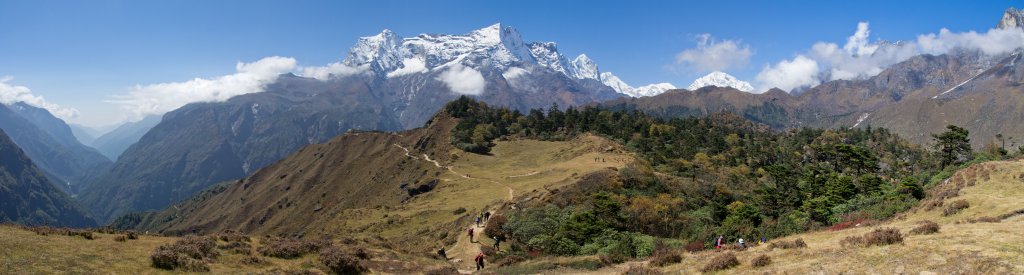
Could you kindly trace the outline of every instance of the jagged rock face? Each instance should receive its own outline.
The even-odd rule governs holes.
[[[1003,16],[997,25],[997,28],[1001,29],[1020,28],[1024,28],[1024,10],[1020,10],[1012,7],[1005,11]]]

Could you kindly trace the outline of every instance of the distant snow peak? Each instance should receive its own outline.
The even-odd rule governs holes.
[[[669,90],[676,89],[676,87],[669,83],[658,83],[634,88],[629,85],[610,72],[605,72],[600,74],[600,79],[602,83],[610,87],[617,92],[632,97],[643,97],[659,95]]]
[[[726,73],[718,71],[713,72],[708,74],[695,80],[687,89],[692,91],[708,86],[727,87],[731,87],[744,92],[749,92],[753,91],[752,85],[747,82],[739,80],[732,76]]]
[[[600,80],[600,72],[596,63],[592,60],[585,54],[582,54],[573,60],[572,65],[574,76],[578,79],[589,79]]]
[[[1003,29],[1020,28],[1024,28],[1024,10],[1020,10],[1013,7],[1009,7],[1004,13],[1004,15],[998,24],[996,28]]]

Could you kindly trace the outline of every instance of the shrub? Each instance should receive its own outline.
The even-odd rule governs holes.
[[[125,236],[117,236],[113,239],[117,242],[123,242],[127,241],[127,237]]]
[[[460,274],[457,268],[450,266],[445,266],[447,267],[443,267],[431,270],[424,272],[424,275],[447,275]]]
[[[138,239],[138,233],[134,231],[126,231],[125,233],[125,237],[129,240],[134,240]]]
[[[997,223],[1001,222],[1002,219],[1001,219],[997,217],[985,216],[987,217],[983,217],[969,220],[968,222],[973,223]]]
[[[252,255],[244,257],[241,261],[241,263],[247,265],[264,265],[270,263],[265,258],[258,256],[257,256]]]
[[[265,239],[265,244],[259,248],[259,252],[264,256],[287,259],[292,259],[300,257],[306,254],[318,252],[322,249],[330,246],[331,242],[329,239],[313,240],[305,240],[286,238],[272,237],[266,240]]]
[[[494,266],[495,265],[499,267],[503,266],[507,266],[522,262],[526,260],[527,259],[523,257],[518,255],[511,255],[504,257],[496,261],[495,260]]]
[[[771,250],[777,248],[783,249],[806,248],[807,244],[803,240],[801,237],[793,241],[786,241],[782,240],[773,242],[768,245],[768,249]]]
[[[932,221],[927,220],[921,222],[920,225],[911,230],[910,233],[916,235],[921,235],[938,233],[941,227],[936,223]]]
[[[344,251],[341,247],[331,246],[320,252],[319,257],[320,261],[332,272],[336,274],[361,274],[366,272],[369,270],[361,263],[361,259]]]
[[[221,244],[217,246],[218,249],[225,250],[232,253],[248,255],[252,254],[252,247],[249,243],[243,242],[235,241],[225,244]]]
[[[497,255],[497,251],[491,246],[485,246],[480,246],[480,249],[483,254],[489,257],[492,257]]]
[[[700,241],[693,241],[684,246],[684,250],[688,252],[694,253],[696,252],[703,251],[705,248],[704,243]]]
[[[627,275],[659,275],[663,273],[659,271],[658,270],[642,266],[637,265],[633,265],[629,267],[629,269],[624,273],[622,274]]]
[[[899,243],[902,243],[903,241],[902,235],[899,230],[892,228],[880,228],[882,229],[877,229],[864,235],[864,246],[872,246],[874,245],[881,246]]]
[[[158,268],[170,270],[178,269],[193,272],[209,272],[208,261],[218,256],[215,250],[215,243],[213,239],[193,236],[187,236],[170,245],[161,245],[150,255],[153,266]]]
[[[247,243],[252,241],[248,236],[232,230],[227,230],[217,235],[218,239],[225,242],[243,242]]]
[[[494,237],[504,238],[506,237],[503,230],[504,225],[509,221],[504,215],[497,214],[493,214],[488,220],[485,225],[484,232],[487,236]]]
[[[770,257],[766,255],[760,255],[756,257],[751,261],[751,266],[756,267],[761,267],[769,265],[771,261]]]
[[[459,215],[464,213],[467,212],[467,209],[463,207],[456,208],[453,212],[454,215]]]
[[[701,272],[708,272],[728,269],[739,265],[740,264],[734,253],[729,252],[714,257],[706,264],[701,268]]]
[[[849,236],[840,241],[840,246],[845,247],[863,246],[864,242],[864,238],[860,236]]]
[[[663,253],[656,253],[652,257],[650,261],[651,265],[657,266],[658,267],[662,267],[668,265],[682,262],[683,256],[678,253],[667,252]]]
[[[965,200],[958,200],[951,203],[945,208],[943,212],[943,216],[949,216],[954,215],[965,209],[969,207],[969,203]]]

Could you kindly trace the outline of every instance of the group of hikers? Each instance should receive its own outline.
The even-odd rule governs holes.
[[[491,215],[490,211],[486,211],[479,216],[475,218],[476,227],[480,227],[488,221]],[[477,270],[483,269],[485,264],[484,260],[485,256],[481,251],[474,259],[476,266]],[[494,241],[493,247],[496,251],[500,249],[500,244],[503,239],[499,236],[493,236],[492,238]],[[467,234],[471,243],[475,243],[474,238],[475,231],[475,227],[471,227],[467,229]],[[443,246],[437,251],[438,256],[439,256],[443,259],[448,259],[446,252]]]
[[[724,236],[720,236],[716,239],[715,244],[715,248],[717,249],[721,249],[726,244],[724,240]],[[739,238],[737,242],[737,245],[742,248],[747,248],[747,244],[743,238]],[[761,237],[758,244],[763,244],[767,243],[767,238],[765,237]]]

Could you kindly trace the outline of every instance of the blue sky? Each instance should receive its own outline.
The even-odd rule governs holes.
[[[695,47],[698,35],[707,33],[719,41],[730,40],[751,50],[746,65],[731,66],[725,71],[751,83],[763,68],[807,51],[817,41],[831,42],[842,46],[860,22],[870,22],[870,40],[912,40],[920,34],[937,33],[942,27],[954,32],[989,30],[997,23],[1004,9],[1016,3],[1008,1],[548,1],[74,1],[0,1],[0,7],[0,77],[10,77],[8,84],[29,87],[32,93],[58,105],[79,110],[79,115],[69,121],[90,125],[110,124],[123,119],[117,105],[107,102],[113,95],[126,94],[136,86],[232,74],[237,62],[252,62],[268,56],[292,57],[304,66],[319,66],[342,60],[357,37],[372,35],[386,28],[406,37],[424,33],[461,34],[499,22],[516,27],[527,41],[555,41],[566,56],[585,53],[598,63],[602,71],[610,71],[634,86],[667,81],[683,88],[704,72],[676,62],[676,54]]]

